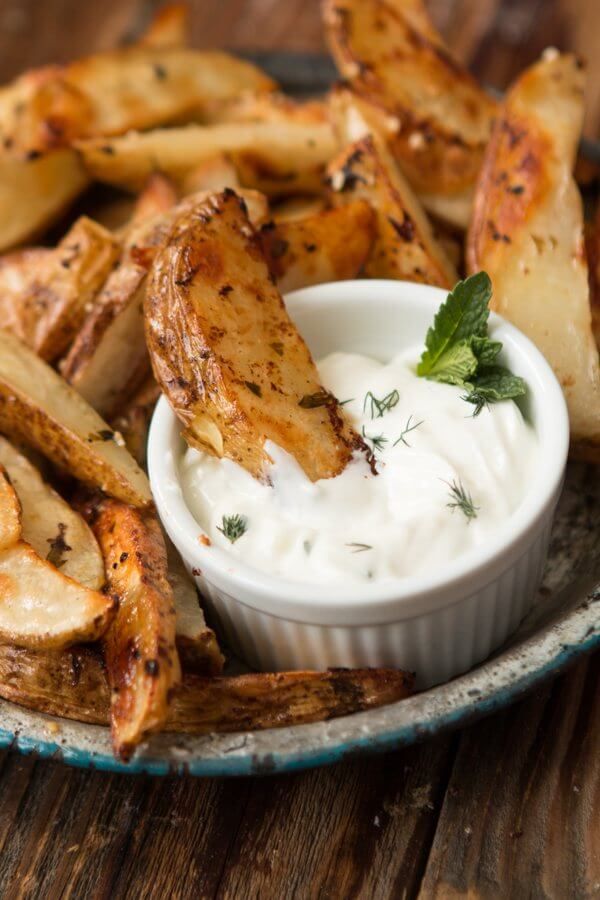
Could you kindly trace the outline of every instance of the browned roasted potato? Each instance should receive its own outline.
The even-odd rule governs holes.
[[[259,232],[260,242],[270,269],[276,279],[279,290],[284,293],[303,287],[325,282],[354,278],[360,273],[372,248],[376,232],[375,215],[370,205],[363,199],[333,209],[288,222],[270,222],[262,226]]]
[[[0,462],[0,552],[15,544],[19,541],[22,532],[21,517],[21,508],[19,500],[6,471]]]
[[[167,211],[177,204],[178,198],[178,193],[174,184],[163,174],[155,171],[148,179],[136,201],[133,211],[131,224],[137,224]]]
[[[96,294],[116,262],[120,249],[119,244],[109,231],[83,215],[76,221],[54,250],[36,249],[10,255],[0,259],[0,312],[4,327],[10,330],[45,360],[53,361],[68,347],[78,330]]]
[[[156,257],[146,293],[146,335],[155,376],[185,428],[183,434],[190,445],[217,456],[231,457],[258,478],[268,478],[269,457],[263,446],[269,438],[292,454],[312,481],[341,473],[356,447],[365,445],[346,422],[337,400],[320,386],[317,370],[305,344],[290,319],[271,277],[257,236],[246,214],[244,202],[231,190],[212,196],[180,217],[169,242]]]
[[[241,187],[237,170],[226,154],[221,153],[206,159],[188,172],[180,181],[180,190],[183,196],[201,191],[219,191],[229,188],[237,190]]]
[[[128,450],[141,467],[146,468],[146,449],[149,426],[157,402],[161,393],[160,389],[152,374],[148,374],[146,379],[135,394],[120,409],[118,414],[111,422],[112,428],[121,434]]]
[[[6,440],[0,436],[0,464],[7,472],[22,509],[22,537],[42,558],[46,558],[66,576],[93,590],[99,590],[105,582],[103,560],[97,543],[91,531],[80,515],[67,504],[64,499],[43,480],[37,468],[21,453]]]
[[[107,500],[92,508],[91,525],[103,551],[109,591],[118,598],[119,608],[114,621],[104,638],[104,653],[111,692],[111,721],[113,741],[116,753],[126,759],[147,732],[162,728],[165,722],[172,688],[179,682],[181,674],[175,642],[175,613],[173,592],[167,579],[167,555],[160,527],[153,515],[145,515],[119,502]]]
[[[237,171],[242,184],[274,196],[293,193],[319,193],[322,188],[322,175],[326,164],[336,151],[337,145],[332,126],[327,120],[321,123],[290,122],[284,126],[280,122],[226,122],[207,126],[197,125],[131,133],[109,140],[100,138],[76,142],[85,167],[96,180],[137,191],[152,172],[159,170],[180,183],[201,164],[221,154],[227,155]]]
[[[592,327],[597,347],[600,352],[600,204],[596,211],[594,221],[588,232],[586,240],[586,244],[589,266],[590,298],[591,302]]]
[[[36,239],[66,211],[73,201],[87,186],[89,179],[77,155],[73,150],[67,148],[40,155],[33,154],[30,158],[19,158],[12,150],[0,149],[0,253],[23,243]],[[0,122],[0,134],[4,133]]]
[[[274,674],[252,674],[230,677],[206,677],[186,673],[182,684],[176,687],[165,728],[168,732],[200,734],[266,729],[326,720],[400,701],[412,694],[414,679],[409,673],[391,669],[342,669],[323,672],[285,672]],[[0,696],[25,707],[52,715],[95,724],[109,724],[110,698],[101,658],[93,648],[80,647],[60,652],[24,650],[16,647],[0,646]]]
[[[319,99],[304,101],[295,100],[284,94],[275,92],[257,92],[246,91],[230,102],[213,109],[209,117],[209,122],[266,123],[277,123],[283,126],[294,124],[314,125],[319,126],[330,122],[330,111],[327,103]]]
[[[177,217],[182,211],[199,201],[194,195],[183,200],[180,206],[171,208],[161,215],[142,221],[128,229],[120,263],[108,278],[93,307],[60,367],[64,378],[102,415],[110,419],[126,403],[147,375],[150,368],[144,335],[143,318],[143,302],[148,271],[156,254],[166,239]],[[253,191],[243,191],[252,221],[263,221],[268,211],[268,204],[263,196]]]
[[[468,220],[468,199],[480,167],[495,111],[495,103],[451,55],[429,21],[423,3],[416,0],[324,0],[323,11],[329,45],[340,72],[347,81],[363,115],[387,134],[394,155],[426,208],[464,227]]]
[[[64,575],[50,562],[42,558],[26,542],[20,541],[0,552],[0,582],[2,586],[2,603],[0,607],[0,641],[28,647],[62,648],[81,641],[99,639],[106,630],[114,611],[112,597],[85,587]]]
[[[376,213],[377,234],[372,251],[364,267],[365,274],[369,277],[403,279],[451,288],[458,279],[457,273],[441,247],[436,241],[430,224],[417,199],[380,138],[372,134],[349,146],[329,164],[327,176],[334,202],[343,204],[359,197],[369,201]]]
[[[176,549],[167,537],[163,535],[167,552],[168,568],[167,577],[173,593],[176,621],[176,647],[184,669],[204,674],[218,675],[222,672],[224,661],[214,631],[208,627],[199,600],[195,584],[188,574]]]
[[[119,438],[77,392],[32,351],[16,338],[6,332],[0,331],[0,431],[33,447],[69,473],[83,481],[127,502],[141,506],[151,503],[151,495],[147,478],[120,442]]]
[[[284,222],[293,221],[315,215],[325,210],[326,206],[324,197],[296,195],[273,205],[272,210],[273,219],[277,222]]]
[[[187,3],[172,2],[158,9],[149,25],[137,43],[144,46],[159,47],[181,47],[187,45],[187,38],[190,29],[189,16],[189,7]]]
[[[20,506],[17,494],[7,477],[4,468],[0,465],[0,641],[29,647],[62,648],[81,640],[95,640],[105,631],[114,610],[113,600],[105,595],[87,588],[59,572],[54,563],[40,557],[30,545],[22,540]]]
[[[571,173],[582,124],[584,72],[573,56],[548,54],[519,78],[507,95],[496,124],[477,189],[474,213],[468,240],[468,262],[470,271],[485,269],[493,280],[493,307],[525,332],[546,356],[563,387],[569,410],[572,438],[586,456],[600,462],[600,371],[591,323],[590,299],[583,233],[582,201]]]

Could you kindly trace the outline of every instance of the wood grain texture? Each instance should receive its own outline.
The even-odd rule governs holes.
[[[380,757],[349,760],[330,769],[261,779],[213,780],[130,778],[69,769],[61,764],[0,752],[0,898],[262,898],[448,898],[588,898],[600,895],[600,659],[597,655],[518,705],[465,731]],[[502,87],[547,44],[576,49],[590,58],[587,130],[597,136],[600,122],[600,58],[595,49],[600,30],[598,0],[430,0],[434,17],[458,54],[487,81]],[[26,67],[65,59],[112,45],[139,29],[157,3],[140,0],[105,0],[97,4],[70,0],[0,0],[0,79],[7,79]],[[317,0],[195,0],[191,41],[198,46],[324,50]]]

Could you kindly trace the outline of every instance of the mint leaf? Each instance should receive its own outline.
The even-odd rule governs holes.
[[[496,366],[481,371],[471,383],[472,391],[489,402],[496,402],[508,399],[514,399],[526,393],[526,385],[524,379],[513,374],[504,367]]]
[[[487,337],[487,323],[489,315],[489,302],[492,292],[491,281],[486,272],[480,272],[462,281],[458,282],[436,314],[433,326],[429,328],[426,338],[426,348],[417,367],[417,375],[428,376],[436,369],[439,378],[441,360],[454,344],[477,337]]]
[[[502,348],[502,343],[498,341],[493,341],[487,337],[474,337],[471,342],[471,346],[480,366],[490,366],[494,364],[497,356]]]
[[[473,377],[478,367],[478,360],[467,340],[463,340],[450,346],[438,359],[433,365],[427,376],[428,379],[450,384],[463,385]]]

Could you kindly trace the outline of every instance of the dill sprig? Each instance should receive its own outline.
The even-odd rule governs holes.
[[[404,429],[397,440],[394,442],[393,446],[396,446],[400,442],[404,443],[407,447],[411,446],[406,439],[406,435],[413,431],[423,424],[424,420],[411,424],[413,417],[411,414],[408,419]]]
[[[383,434],[375,435],[371,436],[366,434],[364,424],[362,427],[362,436],[364,440],[370,443],[372,447],[373,451],[377,450],[381,451],[388,440]]]
[[[350,548],[354,548],[352,550],[353,553],[365,552],[363,551],[373,550],[372,545],[368,545],[363,543],[351,542],[344,545]]]
[[[479,508],[474,505],[472,498],[470,494],[459,479],[458,483],[454,480],[451,484],[447,482],[446,483],[450,489],[451,502],[447,503],[447,507],[454,511],[454,509],[460,509],[468,520],[476,518]]]
[[[246,517],[235,513],[234,515],[222,517],[222,527],[217,526],[217,529],[233,544],[248,530],[248,521]]]
[[[461,397],[462,400],[474,405],[475,407],[471,417],[477,417],[483,409],[489,407],[489,398],[475,389]]]
[[[370,405],[370,415],[371,419],[383,417],[385,413],[391,411],[399,402],[400,396],[398,391],[394,389],[381,399],[378,399],[370,390],[365,396],[363,406],[363,414],[366,410],[369,403]]]

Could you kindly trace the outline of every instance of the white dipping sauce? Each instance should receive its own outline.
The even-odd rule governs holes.
[[[311,484],[293,457],[272,443],[266,447],[274,462],[271,471],[272,487],[258,482],[237,463],[188,449],[179,465],[183,492],[193,514],[212,542],[257,569],[298,582],[318,584],[381,582],[432,571],[494,537],[499,527],[518,507],[527,490],[538,450],[536,435],[512,400],[490,405],[474,417],[474,407],[461,399],[465,389],[432,382],[416,376],[415,369],[420,349],[402,353],[387,364],[357,354],[333,353],[318,364],[323,385],[338,397],[357,431],[369,438],[384,436],[375,450],[379,475],[373,475],[363,455],[357,455],[340,476]],[[237,514],[247,518],[247,531],[233,544],[218,530],[223,518]],[[462,508],[452,508],[451,484],[463,487],[476,507],[476,517],[467,518]],[[392,401],[380,417],[367,396],[370,391],[379,401],[392,393]],[[418,423],[417,427],[398,440],[405,429]]]

